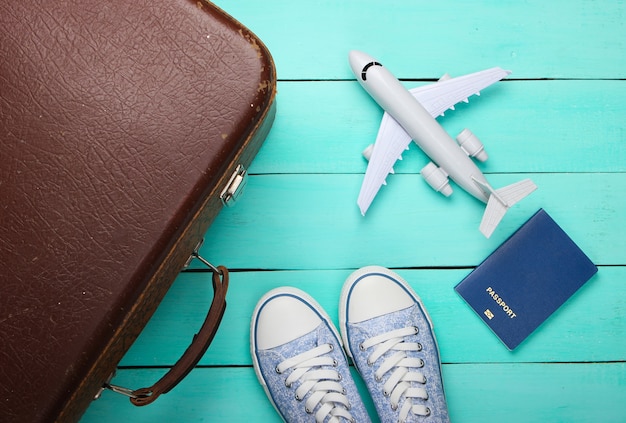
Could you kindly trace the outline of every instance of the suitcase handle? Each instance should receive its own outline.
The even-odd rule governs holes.
[[[151,403],[162,394],[168,392],[178,384],[197,364],[208,348],[216,333],[223,316],[226,306],[226,296],[229,280],[229,272],[225,266],[211,267],[214,296],[206,318],[200,330],[194,337],[190,345],[180,358],[166,374],[152,386],[135,390],[129,395],[131,403],[137,406],[143,406]]]

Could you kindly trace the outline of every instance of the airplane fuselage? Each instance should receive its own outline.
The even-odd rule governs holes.
[[[398,80],[385,68],[373,60],[371,64],[353,70],[362,86],[382,108],[398,122],[414,141],[429,157],[433,162],[444,170],[452,180],[472,195],[484,202],[488,202],[488,197],[483,190],[474,180],[488,185],[486,178],[474,162],[449,135],[444,129]]]

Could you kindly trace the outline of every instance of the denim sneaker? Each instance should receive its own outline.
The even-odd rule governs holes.
[[[251,353],[256,374],[267,395],[285,422],[369,422],[370,420],[351,375],[339,335],[327,315],[316,301],[305,293],[295,288],[284,287],[271,290],[260,299],[254,311],[251,321]]]
[[[341,334],[348,353],[365,382],[374,402],[378,414],[382,422],[450,422],[443,387],[439,352],[431,321],[420,300],[411,287],[398,275],[384,267],[370,266],[358,270],[351,274],[344,284],[339,307]]]

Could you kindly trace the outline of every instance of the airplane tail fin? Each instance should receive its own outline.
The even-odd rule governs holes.
[[[529,178],[496,190],[485,184],[481,184],[490,194],[484,214],[479,228],[485,237],[489,238],[509,208],[535,190],[537,187]]]

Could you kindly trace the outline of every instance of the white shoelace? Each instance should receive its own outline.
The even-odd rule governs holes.
[[[333,349],[333,344],[324,344],[310,350],[283,361],[276,368],[276,372],[281,374],[290,369],[294,369],[284,382],[289,389],[295,381],[301,381],[300,385],[295,392],[295,400],[302,401],[309,391],[311,394],[305,402],[305,409],[310,415],[319,403],[321,406],[315,414],[316,422],[322,423],[327,416],[331,417],[329,423],[338,423],[343,418],[351,422],[355,421],[349,411],[350,405],[345,390],[340,382],[343,377],[333,368],[338,366],[338,362],[328,355]]]
[[[418,334],[418,327],[407,327],[388,332],[371,338],[363,342],[360,346],[361,350],[365,350],[376,347],[368,357],[368,365],[373,366],[387,351],[395,351],[381,362],[374,374],[376,381],[381,382],[383,377],[387,372],[392,371],[390,376],[383,386],[383,393],[390,401],[393,411],[397,410],[402,396],[406,398],[399,413],[399,422],[405,422],[410,412],[416,415],[425,416],[430,415],[430,409],[422,404],[414,404],[413,399],[428,400],[428,394],[424,387],[411,387],[412,381],[423,385],[427,382],[423,373],[415,370],[423,367],[424,363],[421,359],[408,357],[407,351],[420,351],[422,348],[421,344],[413,342],[405,342],[403,337]]]

